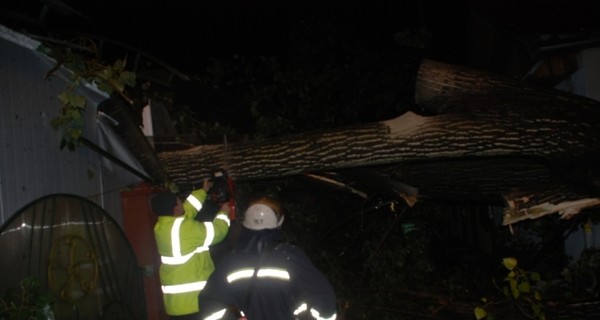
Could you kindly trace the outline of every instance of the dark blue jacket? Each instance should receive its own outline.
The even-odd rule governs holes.
[[[337,307],[334,291],[324,274],[317,269],[305,253],[297,247],[286,242],[283,233],[278,229],[256,231],[243,228],[236,243],[234,251],[220,260],[199,297],[201,319],[240,319],[240,312],[249,320],[288,320],[296,318],[309,319],[335,319]]]

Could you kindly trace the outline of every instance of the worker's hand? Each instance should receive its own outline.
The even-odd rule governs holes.
[[[221,203],[220,211],[222,211],[228,214],[229,215],[231,209],[229,203],[223,203],[222,205]]]
[[[208,178],[207,178],[203,180],[203,189],[207,192],[212,188],[213,182]]]

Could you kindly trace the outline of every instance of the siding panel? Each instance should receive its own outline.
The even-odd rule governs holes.
[[[0,37],[0,223],[6,222],[16,211],[35,200],[50,194],[60,193],[78,195],[89,199],[97,203],[113,216],[117,222],[122,223],[122,218],[119,191],[141,180],[120,168],[110,170],[103,167],[101,156],[86,148],[79,148],[74,152],[59,149],[60,135],[50,125],[51,119],[59,114],[60,104],[57,98],[58,94],[65,89],[69,80],[68,70],[61,69],[57,75],[46,79],[45,75],[53,66],[52,61],[45,56],[31,49]],[[106,96],[90,88],[84,88],[79,91],[88,98],[85,119],[86,126],[84,135],[89,140],[97,143],[98,137],[95,112],[97,104],[104,100]]]

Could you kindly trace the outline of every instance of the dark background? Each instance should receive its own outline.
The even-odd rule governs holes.
[[[40,29],[56,34],[85,33],[104,36],[127,43],[161,59],[187,74],[199,71],[209,58],[223,58],[234,54],[287,56],[289,47],[290,33],[299,21],[323,21],[339,29],[349,41],[361,41],[366,45],[391,45],[396,33],[407,28],[413,29],[426,28],[434,34],[435,46],[447,59],[458,60],[464,58],[467,33],[468,1],[398,1],[388,0],[366,1],[313,1],[237,0],[213,1],[95,1],[9,0],[0,5],[1,18],[10,27],[32,31]],[[15,13],[22,13],[32,17],[39,17],[45,4],[49,10],[38,25],[14,21]],[[65,9],[60,3],[70,6]]]
[[[512,0],[462,1],[273,1],[143,1],[9,0],[0,3],[0,23],[17,31],[62,39],[78,34],[106,37],[134,47],[165,62],[190,77],[190,81],[175,84],[177,106],[189,105],[205,120],[228,121],[239,129],[251,120],[267,122],[269,128],[286,125],[274,121],[282,118],[294,124],[286,127],[299,131],[351,123],[384,120],[401,114],[410,108],[414,90],[410,86],[417,62],[423,57],[463,65],[471,64],[473,42],[489,42],[488,56],[478,57],[490,68],[508,60],[509,46],[498,45],[489,38],[473,36],[479,30],[470,25],[473,5],[479,5],[478,15],[484,12],[492,25],[519,40],[531,40],[520,45],[536,47],[541,36],[559,37],[574,32],[585,33],[587,26],[597,26],[598,1],[534,1]],[[470,303],[455,312],[465,317],[439,317],[472,319],[472,305],[490,292],[497,293],[490,280],[495,272],[501,284],[506,272],[498,262],[507,255],[518,256],[521,265],[533,270],[541,270],[555,276],[563,266],[562,236],[571,226],[554,218],[522,223],[525,237],[519,239],[498,225],[499,214],[488,207],[471,204],[461,207],[419,207],[399,214],[378,206],[381,200],[377,194],[363,202],[352,195],[341,192],[325,192],[311,184],[284,181],[281,185],[287,196],[291,222],[284,225],[336,284],[340,298],[347,299],[351,311],[372,316],[375,309],[386,311],[393,320],[403,311],[418,312],[426,307],[437,308],[441,305],[436,297],[424,304],[421,293],[433,292]],[[420,30],[427,30],[428,45],[413,51],[407,49],[407,40],[399,49],[397,37],[406,33],[419,34]],[[476,230],[488,236],[495,251],[491,254],[482,254]],[[225,70],[207,81],[200,76],[219,59]],[[283,67],[271,70],[261,57],[276,56]],[[248,113],[248,105],[256,100],[260,106],[256,118]],[[286,82],[273,84],[272,75],[285,71]],[[270,180],[251,185],[258,190],[275,186]],[[543,240],[544,246],[532,240],[531,233]],[[304,96],[299,89],[309,88],[313,94]],[[237,55],[249,58],[246,62],[231,58]],[[299,46],[298,38],[312,45]],[[272,131],[273,136],[290,132]],[[246,126],[244,130],[253,131],[256,126]],[[247,74],[234,72],[251,68]],[[415,292],[403,292],[406,287]]]

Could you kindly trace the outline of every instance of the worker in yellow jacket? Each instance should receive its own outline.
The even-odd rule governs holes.
[[[154,228],[155,239],[161,259],[160,274],[160,279],[166,313],[173,319],[196,319],[199,310],[198,305],[198,295],[205,285],[206,281],[214,270],[214,264],[209,251],[209,247],[222,241],[228,233],[230,222],[228,205],[217,206],[212,219],[206,222],[196,221],[196,216],[204,204],[208,205],[205,201],[211,185],[210,180],[205,180],[202,189],[194,190],[183,202],[172,192],[162,192],[155,195],[151,198],[151,205],[154,212],[159,216]]]

